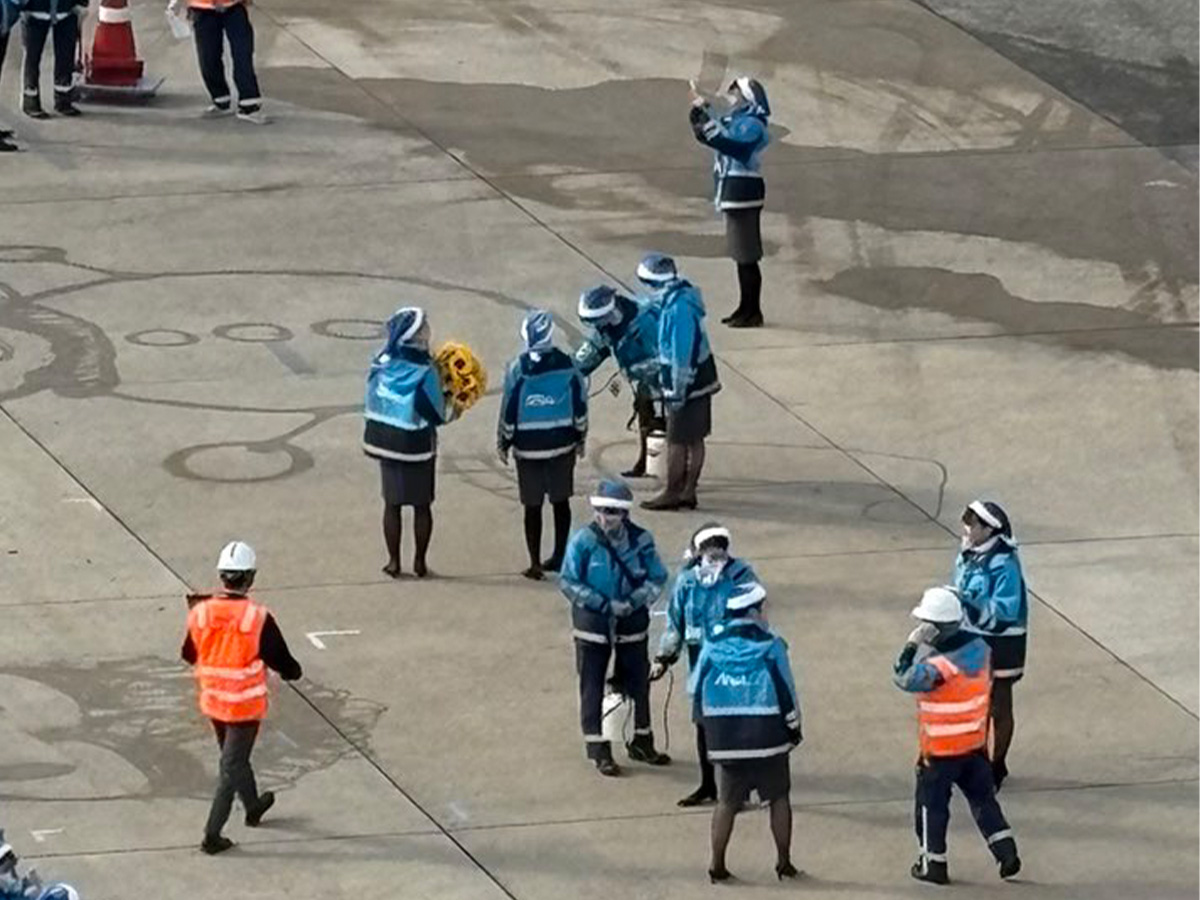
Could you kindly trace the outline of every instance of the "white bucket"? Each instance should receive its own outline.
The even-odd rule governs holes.
[[[648,475],[660,480],[665,480],[667,471],[667,444],[665,432],[659,431],[651,431],[647,436],[646,442],[647,454],[646,470]]]
[[[604,696],[602,702],[602,733],[605,740],[618,745],[623,742],[623,733],[632,708],[625,696],[619,693],[609,691]]]
[[[174,38],[178,40],[184,40],[191,36],[192,31],[190,23],[185,15],[171,9],[166,10],[166,17],[169,28]]]

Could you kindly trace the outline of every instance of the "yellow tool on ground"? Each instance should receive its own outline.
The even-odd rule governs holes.
[[[469,347],[461,343],[450,341],[445,343],[437,350],[434,360],[439,372],[444,389],[450,395],[456,414],[460,415],[472,406],[485,394],[487,387],[487,374],[481,362]]]

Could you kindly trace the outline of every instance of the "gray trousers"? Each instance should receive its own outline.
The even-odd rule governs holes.
[[[259,728],[260,722],[228,723],[211,720],[221,749],[218,782],[205,830],[205,838],[215,838],[219,836],[230,815],[235,794],[241,799],[244,809],[250,811],[259,805],[259,798],[254,775],[250,762],[250,758]]]

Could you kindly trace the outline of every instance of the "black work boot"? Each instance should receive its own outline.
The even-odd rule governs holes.
[[[999,866],[999,873],[1001,878],[1008,879],[1018,874],[1021,868],[1021,864],[1015,841],[1012,837],[1007,837],[993,843],[990,848]]]
[[[655,748],[653,734],[639,734],[634,736],[633,740],[625,746],[630,759],[634,761],[642,762],[655,766],[662,766],[667,765],[672,761],[668,754],[658,752]]]
[[[599,773],[604,776],[615,777],[621,775],[621,770],[614,760],[612,754],[611,742],[605,741],[603,742],[588,742],[587,747],[587,755],[594,763]]]
[[[947,863],[933,860],[920,860],[912,865],[910,874],[916,880],[939,885],[945,885],[950,883]]]
[[[42,107],[39,94],[24,93],[22,100],[22,112],[29,117],[38,120],[44,120],[49,118],[49,116]]]
[[[234,842],[228,838],[220,835],[213,837],[206,836],[200,846],[201,851],[208,855],[215,855],[230,849],[235,846]]]
[[[677,806],[685,808],[698,806],[706,804],[716,802],[717,796],[715,786],[706,785],[702,785],[689,794],[677,801]]]
[[[246,811],[245,820],[245,824],[249,827],[258,827],[260,824],[265,813],[274,805],[275,799],[274,793],[270,791],[266,791],[260,794],[258,804],[252,809]]]
[[[59,91],[56,87],[55,92],[54,107],[56,114],[67,117],[76,117],[82,115],[82,111],[74,105],[75,96],[73,91]]]

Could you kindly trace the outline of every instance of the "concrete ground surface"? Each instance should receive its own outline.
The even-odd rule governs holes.
[[[44,875],[74,880],[87,900],[139,897],[664,898],[809,894],[871,900],[927,893],[909,879],[914,706],[889,681],[919,591],[949,577],[961,507],[979,494],[1000,500],[1013,515],[1034,600],[1028,677],[1016,690],[1018,730],[1003,800],[1026,865],[1016,884],[1001,884],[960,800],[955,802],[950,865],[964,896],[1180,899],[1197,896],[1197,178],[1167,155],[920,5],[904,0],[488,0],[263,1],[253,8],[270,127],[198,119],[204,101],[190,46],[171,41],[158,5],[133,3],[141,51],[167,85],[148,108],[87,106],[83,119],[17,123],[27,152],[0,160],[0,827]],[[432,582],[384,578],[376,468],[358,449],[363,374],[383,320],[400,304],[426,305],[436,338],[470,342],[498,381],[527,306],[554,310],[563,345],[577,340],[576,295],[596,281],[625,281],[646,249],[672,252],[706,295],[723,384],[699,512],[640,515],[673,566],[696,525],[720,518],[771,589],[773,624],[789,640],[804,702],[806,741],[792,759],[799,884],[776,884],[764,813],[741,817],[729,858],[738,883],[711,889],[705,879],[708,812],[674,807],[696,778],[680,670],[664,727],[665,681],[655,688],[655,726],[677,764],[601,780],[583,760],[566,607],[553,585],[526,582],[514,474],[494,460],[495,392],[442,434]],[[261,588],[307,672],[294,688],[278,685],[255,763],[280,802],[259,831],[229,825],[239,848],[215,860],[197,852],[216,756],[179,654],[186,589],[211,584],[217,550],[235,535],[258,548]],[[775,111],[764,224],[766,329],[730,332],[715,322],[734,303],[735,280],[709,199],[708,159],[686,127],[686,80],[711,90],[742,70],[762,74]],[[628,399],[599,394],[574,512],[583,521],[587,486],[629,463]],[[3,72],[4,119],[15,120],[16,58]]]

